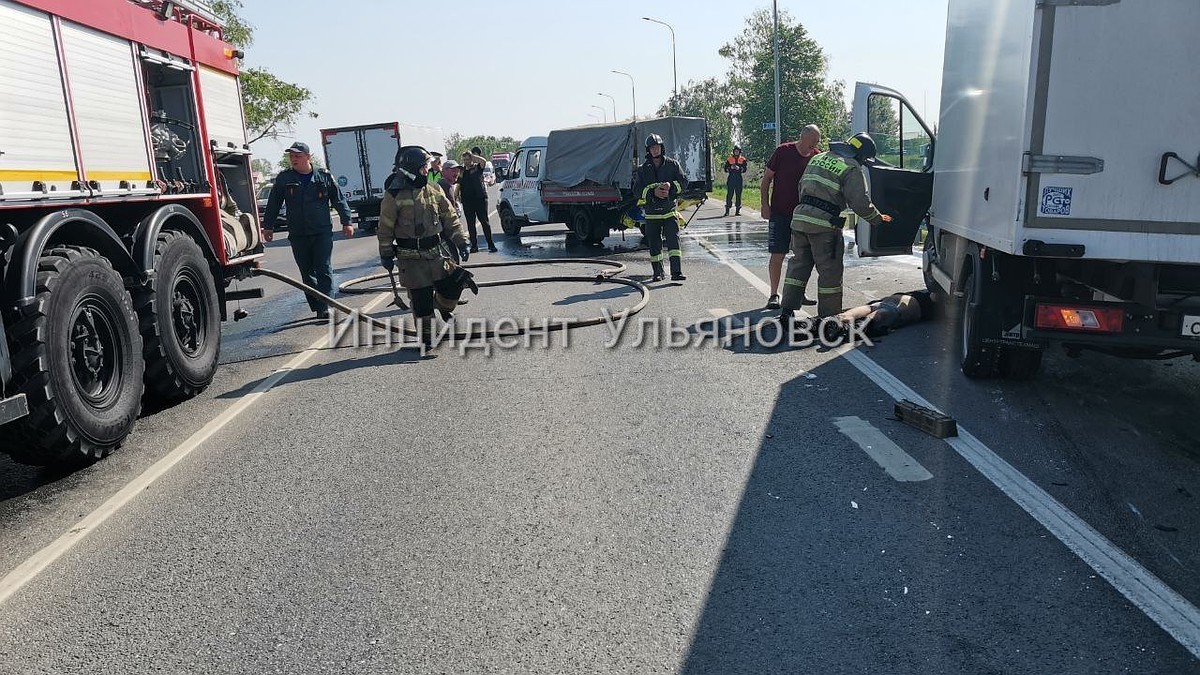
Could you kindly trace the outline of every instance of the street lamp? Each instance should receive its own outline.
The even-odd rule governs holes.
[[[673,28],[668,23],[648,17],[642,17],[644,20],[666,26],[670,30],[672,45],[673,70],[674,86],[674,94],[677,99],[678,96],[678,90],[675,43],[675,36]]]
[[[602,92],[598,92],[598,96],[599,95],[609,98],[612,104],[613,112],[613,120],[615,123],[618,119],[615,104],[615,98],[608,94]]]
[[[602,107],[594,104],[590,107],[600,110],[602,116],[603,122],[607,123],[606,110]]]
[[[633,119],[636,123],[637,116],[636,115],[636,93],[633,76],[623,71],[616,70],[612,70],[612,73],[624,75],[630,79],[631,85],[631,91],[633,115]]]
[[[597,122],[600,122],[600,118],[593,113],[588,113],[587,116]]]

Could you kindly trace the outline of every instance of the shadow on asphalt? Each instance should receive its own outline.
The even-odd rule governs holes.
[[[413,347],[396,348],[390,346],[387,351],[362,358],[341,360],[336,362],[303,367],[290,372],[275,388],[283,387],[321,379],[337,374],[359,369],[393,365],[418,363],[422,358],[418,350]],[[234,399],[242,397],[252,391],[270,376],[268,376],[245,384],[238,388],[216,395],[217,399]]]

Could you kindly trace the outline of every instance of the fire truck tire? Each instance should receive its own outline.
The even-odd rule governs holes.
[[[220,347],[220,313],[214,281],[209,265],[201,249],[191,237],[177,230],[165,230],[158,235],[155,246],[155,289],[139,293],[137,305],[146,366],[146,396],[173,402],[194,396],[210,385],[218,366]]]
[[[110,262],[93,249],[73,246],[57,246],[41,255],[37,272],[37,293],[33,302],[16,313],[12,336],[14,377],[21,392],[26,394],[31,414],[5,427],[5,449],[17,462],[34,465],[74,463],[104,457],[124,440],[139,415],[143,390],[142,343],[133,304],[122,277]]]

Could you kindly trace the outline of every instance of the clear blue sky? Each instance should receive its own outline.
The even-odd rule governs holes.
[[[770,3],[729,0],[517,0],[425,2],[387,0],[244,0],[243,16],[255,27],[255,42],[247,51],[246,66],[266,67],[278,76],[314,90],[316,119],[304,119],[295,130],[295,138],[318,148],[319,128],[386,121],[439,126],[447,133],[506,135],[520,139],[554,129],[593,122],[597,104],[611,116],[612,103],[597,92],[614,95],[619,117],[629,117],[632,105],[629,78],[609,72],[620,69],[634,75],[638,116],[652,114],[672,90],[671,35],[665,27],[640,19],[647,15],[670,23],[675,29],[679,84],[725,74],[729,65],[716,51],[744,29],[746,16]],[[856,80],[879,82],[902,90],[932,124],[938,113],[947,0],[780,0],[778,7],[803,24],[830,57],[830,79],[845,81],[849,95]],[[254,150],[270,160],[288,144],[263,141]]]

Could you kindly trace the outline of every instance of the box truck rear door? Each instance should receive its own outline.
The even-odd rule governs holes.
[[[855,104],[853,115],[855,129],[868,131],[877,145],[877,161],[866,165],[872,200],[880,211],[891,216],[893,221],[876,226],[857,218],[856,239],[860,257],[910,254],[920,228],[926,217],[932,200],[933,176],[932,170],[933,135],[901,94],[884,87],[859,83],[856,87]]]

